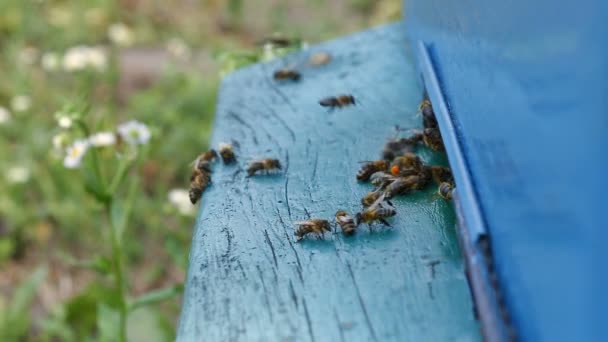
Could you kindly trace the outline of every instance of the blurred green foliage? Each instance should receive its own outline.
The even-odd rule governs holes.
[[[253,2],[238,0],[172,1],[168,3],[148,0],[1,0],[0,6],[0,190],[0,275],[10,287],[0,287],[0,341],[27,340],[52,341],[114,340],[117,293],[105,279],[110,261],[101,257],[89,259],[93,250],[104,256],[112,247],[100,243],[103,206],[87,195],[82,174],[63,167],[63,151],[53,149],[53,139],[64,133],[53,115],[69,102],[90,108],[88,120],[94,131],[112,130],[121,122],[136,120],[147,123],[153,132],[142,166],[132,171],[142,177],[129,228],[125,231],[124,244],[131,288],[135,294],[183,281],[191,237],[192,215],[181,212],[166,196],[172,189],[187,188],[191,161],[206,148],[211,129],[218,85],[222,76],[240,67],[287,53],[292,49],[265,51],[254,43],[264,36],[280,31],[288,36],[318,41],[397,17],[400,0],[365,1],[361,0],[308,0]],[[129,340],[149,340],[152,331],[157,340],[172,340],[180,302],[175,300],[156,307],[134,308],[128,331]],[[66,70],[66,57],[75,46],[101,47],[107,59],[101,68],[99,55],[89,56],[91,65],[80,70]],[[47,290],[56,288],[62,279],[74,285],[57,300],[42,300],[35,295],[44,283]],[[125,56],[139,48],[166,56],[160,60],[143,55],[141,63],[124,63]],[[180,290],[179,286],[149,293],[139,300],[151,302]],[[129,30],[126,35],[118,29],[114,37],[108,32],[118,22]],[[137,67],[151,64],[155,66],[144,70],[146,81],[137,81],[142,71]],[[92,281],[92,272],[101,275],[102,281]],[[101,172],[108,172],[116,165],[106,165]],[[81,61],[77,59],[70,64],[75,69]],[[58,290],[45,296],[55,298]],[[112,149],[99,151],[111,155]]]

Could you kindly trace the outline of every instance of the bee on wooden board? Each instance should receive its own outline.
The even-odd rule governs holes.
[[[301,78],[301,74],[297,71],[293,69],[289,68],[284,68],[282,69],[276,70],[273,75],[273,78],[278,81],[290,80],[291,81],[297,81]]]
[[[280,160],[267,158],[267,159],[253,161],[249,163],[247,170],[248,176],[252,176],[259,171],[264,171],[268,172],[274,170],[280,170],[281,168]]]
[[[444,151],[445,149],[442,139],[441,134],[438,128],[425,128],[423,133],[423,137],[422,139],[425,145],[431,149],[435,151]]]
[[[384,196],[381,196],[373,205],[356,214],[356,221],[357,225],[364,223],[368,224],[371,228],[371,224],[378,221],[387,226],[392,226],[385,219],[396,215],[396,210],[389,201],[385,201]],[[386,207],[383,203],[388,203],[391,207]]]
[[[325,231],[331,232],[331,228],[330,224],[327,220],[321,219],[310,219],[310,220],[295,222],[296,228],[294,234],[297,238],[297,242],[303,239],[305,235],[312,233],[317,235],[324,236]]]
[[[384,171],[379,171],[374,173],[370,176],[370,180],[371,184],[375,186],[379,189],[383,189],[393,181],[397,178],[391,174]]]
[[[452,199],[452,193],[454,188],[453,184],[447,182],[443,182],[439,184],[438,191],[439,196],[440,196],[446,200],[448,200]]]
[[[189,193],[189,197],[192,204],[196,204],[197,201],[201,198],[202,194],[211,182],[210,174],[208,172],[200,170],[197,168],[192,171]]]
[[[438,124],[433,110],[432,105],[429,99],[425,98],[419,105],[419,109],[422,114],[423,118],[423,127],[426,128],[438,128]]]
[[[392,175],[397,176],[405,176],[417,174],[423,169],[424,165],[421,158],[414,153],[408,152],[401,156],[395,158],[391,164],[390,171]]]
[[[357,226],[353,217],[345,211],[344,210],[340,210],[336,212],[335,217],[337,223],[341,228],[343,232],[344,235],[348,236],[353,235],[356,231]]]
[[[228,143],[220,143],[219,146],[219,153],[223,160],[224,164],[231,164],[235,162],[236,161],[236,157],[234,151],[233,145]]]
[[[406,138],[395,139],[391,139],[387,141],[383,148],[382,153],[382,158],[386,160],[392,160],[398,156],[402,155],[406,153],[410,153],[414,151],[416,146],[422,138],[422,134],[418,133]]]
[[[321,106],[328,107],[331,109],[345,107],[351,105],[355,105],[356,103],[354,96],[350,95],[337,95],[339,96],[332,97],[328,97],[320,100],[319,103]]]
[[[389,166],[389,162],[385,160],[379,160],[375,161],[369,161],[363,162],[363,164],[358,172],[356,176],[357,180],[361,181],[365,181],[369,180],[372,174],[379,171],[387,171]]]
[[[415,190],[419,190],[426,186],[426,183],[423,178],[417,175],[410,175],[412,176],[400,177],[398,178],[389,185],[386,188],[384,192],[386,198],[391,198],[396,195],[400,195],[409,193]]]
[[[432,178],[437,184],[446,183],[453,183],[454,179],[451,171],[449,167],[441,166],[431,166],[427,168],[429,168],[432,176]]]
[[[364,207],[368,207],[374,204],[383,194],[383,193],[382,189],[378,189],[367,193],[366,195],[362,197],[361,202]]]
[[[195,159],[194,164],[194,169],[197,169],[201,171],[211,172],[210,165],[218,156],[217,152],[213,149],[209,149],[209,150],[201,154]]]

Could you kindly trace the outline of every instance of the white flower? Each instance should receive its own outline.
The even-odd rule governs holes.
[[[140,122],[134,120],[122,124],[117,127],[117,131],[123,140],[130,144],[145,144],[150,140],[151,134],[147,126]]]
[[[17,184],[24,183],[28,181],[30,177],[30,171],[28,168],[21,166],[15,166],[8,169],[5,175],[6,179],[8,183]]]
[[[80,165],[81,161],[87,150],[89,146],[89,142],[86,140],[76,140],[71,146],[67,148],[66,153],[64,160],[64,166],[69,169],[78,168]]]
[[[10,121],[11,117],[9,110],[1,106],[0,107],[0,125]]]
[[[172,189],[168,194],[168,199],[171,204],[177,209],[180,214],[188,216],[193,215],[195,212],[196,206],[191,203],[189,198],[189,194],[188,190],[182,189]]]
[[[115,44],[121,46],[128,46],[132,44],[134,39],[131,29],[122,23],[116,23],[111,25],[108,29],[108,36],[111,41]]]
[[[31,106],[31,100],[29,96],[25,95],[16,95],[11,101],[11,108],[16,112],[23,112],[28,110]]]
[[[78,46],[68,49],[63,58],[63,67],[65,70],[70,72],[83,70],[87,68],[93,68],[101,71],[105,70],[107,63],[107,58],[105,50],[101,47]]]
[[[99,132],[94,134],[89,137],[89,143],[93,146],[97,147],[110,146],[115,144],[116,142],[116,137],[114,133],[112,132],[106,131],[104,132]]]
[[[191,51],[184,41],[178,38],[171,38],[167,43],[166,48],[169,54],[175,58],[182,59],[187,59],[191,56]]]
[[[68,140],[68,136],[64,133],[60,133],[53,136],[52,141],[53,147],[57,150],[62,150],[65,146]]]
[[[45,53],[44,53],[41,59],[41,64],[43,69],[47,71],[54,71],[58,69],[59,68],[60,60],[59,56],[56,53],[52,52],[47,52]]]
[[[60,127],[64,129],[70,129],[73,123],[72,119],[68,116],[66,115],[60,115],[62,116],[58,116],[57,121]]]

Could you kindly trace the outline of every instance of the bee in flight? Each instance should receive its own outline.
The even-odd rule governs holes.
[[[340,210],[336,212],[335,217],[337,223],[341,228],[343,232],[344,235],[348,236],[353,235],[356,231],[357,226],[353,217],[345,211],[344,210]]]
[[[196,204],[197,201],[201,198],[202,194],[206,189],[211,182],[210,173],[206,171],[195,168],[191,176],[190,181],[189,197],[192,204]]]
[[[347,106],[356,104],[354,96],[350,95],[337,95],[339,96],[332,97],[328,97],[321,100],[319,102],[320,105],[325,107],[329,107],[330,109],[346,107]]]
[[[371,229],[371,224],[378,221],[385,225],[390,227],[390,225],[385,219],[396,215],[396,210],[389,201],[385,201],[384,196],[381,196],[374,204],[360,212],[356,214],[356,221],[357,225],[362,223],[366,223]],[[390,204],[390,207],[385,206],[384,203]]]
[[[288,80],[293,81],[297,81],[301,78],[301,74],[297,71],[293,69],[289,68],[284,68],[282,69],[276,70],[273,75],[274,79],[278,81]]]
[[[370,179],[371,175],[377,172],[382,171],[387,171],[389,166],[389,162],[385,160],[378,160],[376,161],[372,161],[362,162],[364,163],[361,167],[356,176],[357,180],[362,181],[366,181]]]
[[[448,200],[452,199],[452,193],[454,188],[453,184],[446,182],[441,182],[438,188],[438,192],[439,196],[440,196],[446,200]]]
[[[219,146],[219,153],[223,160],[224,164],[231,164],[235,162],[236,161],[236,157],[234,151],[233,145],[228,143],[220,143]]]
[[[266,171],[267,173],[272,170],[280,170],[281,166],[280,161],[276,159],[272,159],[268,158],[269,159],[258,160],[250,162],[250,163],[247,169],[248,176],[253,176],[256,172],[261,171]]]
[[[310,220],[295,222],[296,229],[294,233],[298,241],[303,240],[304,236],[310,233],[314,233],[318,235],[324,236],[325,231],[331,232],[331,228],[330,224],[327,220],[321,219],[310,219]]]

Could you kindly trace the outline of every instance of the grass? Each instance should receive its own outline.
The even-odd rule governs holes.
[[[400,0],[366,1],[296,0],[287,5],[280,1],[173,1],[170,11],[163,2],[124,0],[33,1],[2,0],[0,4],[0,185],[0,279],[0,340],[70,341],[112,339],[120,320],[114,309],[122,299],[116,292],[114,265],[115,246],[108,228],[113,216],[105,217],[104,201],[92,195],[86,163],[75,171],[63,166],[64,152],[53,148],[53,137],[64,136],[69,140],[79,136],[78,130],[65,130],[58,126],[55,113],[60,111],[86,113],[85,123],[92,132],[113,130],[121,123],[132,120],[144,122],[152,132],[152,139],[138,152],[142,157],[126,174],[125,182],[116,187],[116,199],[127,201],[131,180],[139,180],[131,215],[121,240],[120,253],[126,269],[124,285],[131,298],[135,298],[126,331],[129,340],[172,340],[180,304],[179,299],[157,302],[178,293],[185,275],[194,211],[171,202],[167,197],[171,190],[187,188],[190,163],[199,152],[205,149],[210,132],[220,75],[263,57],[254,44],[261,37],[278,31],[313,43],[395,18]],[[81,45],[103,47],[107,62],[102,70],[95,67],[99,57],[91,57],[91,67],[78,71],[66,71],[62,65],[53,66],[53,54],[61,65],[69,49]],[[119,166],[119,148],[99,148],[99,173],[109,180]],[[127,36],[108,38],[108,31],[117,22],[127,27]]]

